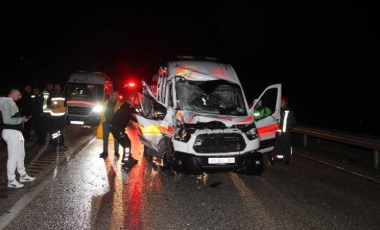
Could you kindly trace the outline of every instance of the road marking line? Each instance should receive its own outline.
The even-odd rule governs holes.
[[[31,164],[38,160],[38,159],[41,155],[43,152],[44,154],[44,152],[47,148],[49,144],[48,143],[46,144],[41,148],[33,159],[30,163]]]
[[[301,153],[296,152],[292,152],[294,153],[308,159],[319,162],[320,163],[324,164],[342,171],[347,172],[354,175],[368,180],[373,182],[378,183],[380,184],[380,181],[371,177],[366,176],[356,172],[351,171],[339,166],[333,165],[324,161],[320,160],[317,159],[306,155]]]
[[[43,181],[36,187],[22,196],[10,209],[1,216],[0,217],[0,229],[2,229],[6,227],[12,220],[16,218],[21,211],[46,187],[46,185],[52,181],[52,177]]]
[[[58,168],[60,164],[61,163],[66,161],[61,161],[63,162],[57,162],[57,163],[53,170],[51,171],[47,174],[46,179],[42,180],[42,182],[35,187],[32,187],[30,191],[26,192],[9,210],[3,213],[0,217],[0,229],[2,229],[6,227],[12,220],[16,218],[23,209],[42,191],[50,182],[54,180],[57,175]],[[94,140],[96,139],[92,138],[89,140],[87,140],[87,144],[79,151],[81,151],[88,147]],[[38,159],[38,153],[35,159]]]

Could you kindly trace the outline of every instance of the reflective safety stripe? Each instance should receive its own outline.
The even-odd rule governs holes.
[[[51,99],[53,100],[51,101],[55,100],[57,101],[60,100],[65,100],[65,98],[61,97],[55,97]]]
[[[150,125],[144,126],[140,125],[140,127],[139,131],[145,136],[162,136],[161,129],[159,125]]]
[[[66,98],[60,97],[53,97],[51,100],[51,106],[50,104],[51,114],[53,116],[60,116],[64,115],[66,111],[64,110],[66,109],[64,105],[65,99]]]
[[[57,113],[51,112],[51,115],[54,116],[60,116],[65,115],[64,111],[63,113]]]
[[[69,100],[68,99],[67,104],[71,105],[72,104],[80,104],[92,106],[96,106],[96,104],[97,103],[88,101],[80,100]]]
[[[125,151],[124,158],[123,160],[126,161],[128,161],[130,154],[130,148],[127,147],[123,150]]]
[[[285,112],[285,115],[284,120],[283,127],[282,131],[285,133],[286,132],[287,120],[289,112],[287,109]]]
[[[258,128],[258,133],[260,138],[266,137],[271,135],[275,135],[276,131],[278,131],[279,126],[276,122],[276,124],[268,126],[266,126]]]
[[[47,100],[49,96],[49,92],[45,91],[43,93],[44,100],[43,105],[43,112],[46,113],[51,113],[51,111],[47,106]]]
[[[55,132],[57,133],[52,133],[52,139],[55,139],[61,135],[60,132],[60,131]]]

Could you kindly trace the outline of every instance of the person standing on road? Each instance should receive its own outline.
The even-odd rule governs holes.
[[[52,139],[54,148],[58,148],[64,150],[69,148],[65,145],[64,130],[66,123],[66,113],[67,103],[66,99],[61,91],[61,87],[59,83],[54,85],[54,90],[53,92],[49,94],[49,96],[47,100],[47,105],[49,109],[50,107],[51,112],[52,130]]]
[[[41,134],[44,140],[46,141],[46,137],[49,136],[49,141],[52,140],[51,137],[51,110],[47,105],[47,99],[48,99],[50,94],[53,90],[53,83],[50,83],[50,82],[46,84],[46,88],[42,91],[43,99],[44,99],[43,104],[43,115],[41,127]]]
[[[108,100],[104,101],[103,106],[104,111],[100,114],[102,129],[103,127],[103,151],[100,155],[101,158],[107,158],[108,156],[108,143],[110,131],[111,122],[112,122],[114,115],[115,112],[122,106],[122,102],[119,99],[119,95],[118,91],[114,91],[111,95],[111,96]],[[118,158],[120,157],[119,152],[119,144],[115,138],[114,140],[114,145],[115,157]]]
[[[23,90],[21,98],[19,102],[20,102],[20,107],[19,105],[21,115],[24,116],[28,117],[31,115],[31,111],[32,89],[31,85],[26,85]],[[24,138],[26,141],[30,141],[31,139],[31,134],[33,123],[32,125],[32,120],[29,120],[29,122],[25,123],[24,126],[23,134]]]
[[[127,134],[125,130],[128,125],[130,120],[137,121],[135,115],[135,109],[130,99],[126,97],[124,104],[118,109],[114,115],[111,125],[110,130],[114,137],[122,146],[124,148],[122,160],[126,169],[131,169],[136,163],[137,165],[138,160],[134,159],[131,153],[131,141]]]
[[[275,151],[277,155],[282,155],[284,156],[285,164],[289,164],[291,159],[291,133],[292,129],[296,126],[296,120],[295,115],[293,111],[288,105],[288,98],[282,96],[281,101],[281,108],[280,112],[281,116],[280,125],[280,129],[277,131],[276,136]],[[270,160],[274,159],[272,158],[274,157],[270,156]]]
[[[35,133],[36,139],[36,143],[40,144],[41,145],[45,144],[46,134],[44,137],[42,128],[43,124],[43,105],[44,99],[40,92],[39,88],[35,87],[33,90],[33,93],[31,103],[31,115],[32,115],[31,119],[33,122],[33,126]]]
[[[21,94],[19,90],[15,89],[11,89],[8,97],[0,97],[0,109],[2,114],[3,122],[3,127],[2,136],[7,145],[8,154],[7,167],[7,176],[8,182],[7,187],[12,188],[20,188],[24,186],[21,182],[30,182],[35,180],[35,178],[28,175],[26,172],[24,164],[25,153],[24,138],[22,132],[24,127],[24,123],[28,122],[29,118],[25,116],[21,117],[18,107],[15,102],[21,98]],[[16,169],[20,176],[18,181],[15,173]]]

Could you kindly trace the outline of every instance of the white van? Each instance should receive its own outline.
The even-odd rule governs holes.
[[[267,106],[270,106],[273,112],[266,117],[256,122],[253,115],[255,104],[249,108],[241,83],[232,65],[212,61],[198,60],[179,60],[171,61],[160,67],[156,85],[152,87],[143,81],[143,90],[135,99],[134,103],[138,108],[137,118],[139,125],[139,136],[144,146],[144,154],[162,157],[164,166],[178,172],[193,174],[199,174],[205,172],[226,170],[255,175],[260,175],[263,169],[263,158],[262,153],[273,150],[275,134],[277,130],[280,117],[281,84],[273,85],[265,89],[258,99]],[[250,87],[245,87],[254,89],[254,84]],[[156,88],[156,92],[151,91]]]
[[[66,85],[64,90],[67,101],[68,109],[66,118],[67,124],[73,124],[93,126],[98,126],[100,119],[100,114],[103,110],[102,105],[103,100],[105,100],[109,98],[113,90],[113,85],[110,77],[104,73],[100,72],[79,72],[71,75]]]

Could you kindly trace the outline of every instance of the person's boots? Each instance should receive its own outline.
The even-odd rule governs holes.
[[[101,158],[102,158],[106,159],[108,156],[108,152],[103,152],[98,156]]]
[[[129,156],[128,160],[124,162],[124,167],[128,169],[130,169],[139,162],[138,161],[138,160],[135,159],[131,156]]]
[[[268,160],[268,165],[273,165],[274,164],[273,157],[273,153],[272,152],[268,152],[267,156]]]

